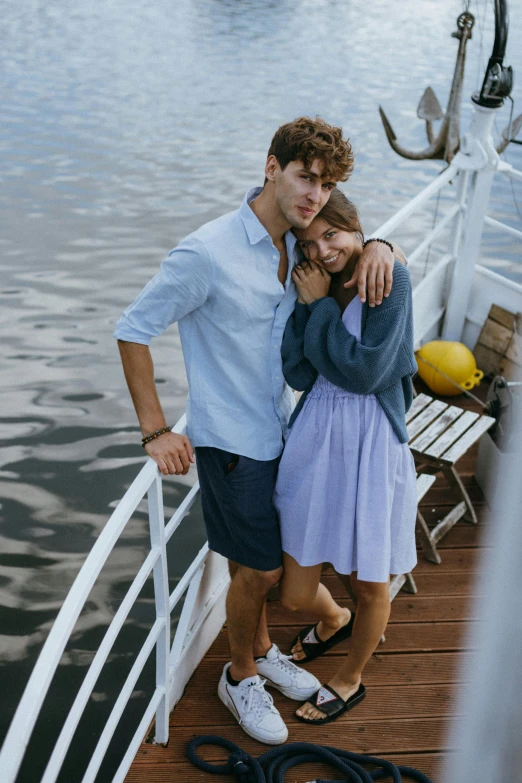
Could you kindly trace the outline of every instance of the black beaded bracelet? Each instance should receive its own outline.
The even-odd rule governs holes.
[[[373,237],[371,237],[363,242],[363,249],[371,242],[378,242],[382,243],[386,245],[390,248],[391,252],[394,253],[393,246],[390,242],[384,239]]]
[[[153,432],[147,435],[142,438],[142,447],[144,447],[153,440],[161,435],[171,431],[173,429],[169,426],[166,426]]]

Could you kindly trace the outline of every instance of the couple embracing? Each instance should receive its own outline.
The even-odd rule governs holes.
[[[414,530],[416,507],[414,463],[406,440],[405,414],[412,400],[411,376],[414,372],[411,284],[401,249],[383,240],[365,240],[356,209],[337,187],[353,171],[353,150],[340,129],[319,119],[300,118],[277,129],[267,156],[264,186],[248,191],[239,209],[202,226],[172,250],[155,276],[119,320],[116,329],[124,371],[140,423],[144,446],[163,474],[185,474],[196,457],[209,548],[228,558],[231,578],[227,599],[227,623],[231,656],[218,685],[218,695],[250,736],[269,745],[285,742],[289,733],[265,685],[301,702],[295,717],[311,725],[328,723],[355,706],[366,696],[361,674],[385,630],[390,611],[389,574],[409,572],[416,563]],[[148,343],[173,323],[178,322],[188,380],[188,437],[170,433],[157,393]],[[278,582],[283,606],[312,614],[317,622],[298,633],[287,656],[270,640],[265,613],[266,594]],[[349,652],[334,677],[325,685],[299,665],[314,659],[351,635]],[[323,563],[329,563],[357,596],[356,614],[337,604],[320,580]],[[292,389],[303,392],[296,407]]]

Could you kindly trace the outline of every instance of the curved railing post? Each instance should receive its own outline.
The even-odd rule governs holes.
[[[168,702],[169,680],[170,634],[169,590],[164,518],[161,474],[158,470],[156,478],[148,492],[149,519],[151,547],[159,546],[161,553],[154,567],[153,572],[156,618],[163,621],[164,627],[156,643],[156,688],[161,690],[163,695],[156,711],[155,742],[162,744],[167,743],[169,734],[169,713]]]

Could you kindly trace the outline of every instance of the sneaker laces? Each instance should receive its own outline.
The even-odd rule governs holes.
[[[258,715],[263,714],[266,710],[262,707],[268,707],[269,711],[276,712],[277,711],[273,703],[273,697],[263,688],[267,680],[261,679],[259,683],[246,686],[249,694],[246,697],[243,693],[241,698],[246,699],[246,713],[253,712]]]
[[[293,660],[293,654],[285,655],[279,651],[277,661],[275,661],[276,665],[280,668],[294,676],[298,675],[301,670],[298,667]]]

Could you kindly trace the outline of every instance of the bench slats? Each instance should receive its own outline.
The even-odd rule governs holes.
[[[455,406],[451,406],[444,411],[440,417],[421,434],[417,436],[411,445],[417,452],[422,452],[426,449],[458,418],[464,413],[463,409]]]
[[[452,465],[457,462],[476,441],[483,434],[490,428],[495,421],[494,417],[482,416],[471,428],[467,430],[449,450],[443,453],[441,459],[448,464]]]
[[[471,411],[465,411],[435,442],[431,444],[429,448],[424,451],[426,456],[434,458],[440,458],[473,424],[479,418],[479,414]]]
[[[454,465],[468,450],[495,422],[493,418],[436,400],[425,394],[421,394],[416,397],[407,417],[407,427],[411,451],[416,459],[430,473],[422,473],[417,476],[416,482],[417,500],[418,505],[437,477],[431,473],[442,472],[451,486],[458,490],[462,498],[435,527],[430,530],[419,507],[417,510],[416,531],[417,539],[421,545],[426,559],[440,565],[441,559],[437,549],[437,542],[464,516],[470,523],[476,523],[477,519],[468,494],[456,470]],[[403,575],[394,582],[394,593],[405,586],[407,579],[411,579],[411,575]],[[415,588],[409,588],[415,593]]]
[[[414,438],[434,421],[449,405],[438,400],[435,400],[427,407],[415,418],[410,423],[407,427],[408,434],[410,441]]]
[[[426,407],[432,402],[433,398],[423,393],[421,393],[415,397],[409,410],[406,415],[406,422],[407,424],[416,416]]]

